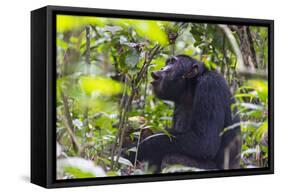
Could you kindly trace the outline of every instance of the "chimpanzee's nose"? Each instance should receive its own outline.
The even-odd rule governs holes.
[[[160,77],[159,71],[154,71],[156,72],[152,72],[151,75],[154,80],[156,80],[160,79],[161,75]]]

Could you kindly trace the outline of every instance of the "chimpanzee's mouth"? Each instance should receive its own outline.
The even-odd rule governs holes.
[[[153,73],[152,71],[151,76],[153,78],[153,82],[152,80],[151,84],[154,84],[160,81],[161,77],[154,72]]]

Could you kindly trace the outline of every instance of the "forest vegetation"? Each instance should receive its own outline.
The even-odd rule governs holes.
[[[160,100],[153,94],[151,84],[151,72],[158,70],[164,66],[167,58],[180,54],[188,55],[204,63],[207,68],[218,71],[223,75],[227,82],[235,99],[232,109],[237,109],[241,120],[236,126],[240,125],[242,133],[241,168],[259,168],[268,166],[268,65],[268,28],[260,26],[240,26],[234,25],[143,20],[61,15],[57,15],[56,39],[57,53],[56,66],[57,70],[56,103],[57,179],[80,178],[133,175],[154,173],[146,164],[133,163],[122,156],[123,147],[134,142],[139,143],[143,136],[148,136],[157,132],[168,133],[167,128],[171,127],[172,117],[174,104],[170,101]],[[203,170],[176,165],[163,169],[162,173]],[[221,131],[230,130],[235,126],[229,126]],[[136,151],[139,146],[134,146],[131,151]]]

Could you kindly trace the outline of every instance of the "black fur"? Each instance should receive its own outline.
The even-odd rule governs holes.
[[[140,144],[138,152],[138,161],[148,161],[149,165],[157,167],[157,171],[170,164],[182,164],[188,166],[204,169],[232,169],[239,168],[240,151],[241,147],[240,132],[240,127],[229,130],[220,135],[224,128],[230,126],[240,121],[238,117],[233,117],[230,106],[233,102],[229,88],[224,78],[218,72],[209,70],[205,68],[204,64],[186,55],[180,55],[167,60],[165,68],[159,71],[151,73],[154,80],[152,83],[154,92],[159,98],[175,102],[175,107],[173,119],[173,127],[170,132],[175,137],[173,138],[163,135],[158,135],[146,139]]]

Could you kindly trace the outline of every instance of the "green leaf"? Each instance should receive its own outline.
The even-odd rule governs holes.
[[[94,93],[97,94],[108,96],[115,95],[121,92],[122,88],[122,86],[119,82],[115,81],[110,78],[99,76],[81,76],[79,82],[80,80],[80,84],[83,91],[89,96]]]
[[[81,169],[74,167],[68,166],[67,165],[64,169],[65,172],[70,174],[74,176],[76,178],[88,178],[95,177],[95,175],[94,175],[90,172],[82,171]]]
[[[173,164],[175,165],[170,165],[166,167],[163,170],[162,168],[162,173],[169,173],[184,172],[195,172],[204,170],[202,169],[191,167],[186,166],[178,164]]]
[[[62,32],[70,30],[75,30],[73,29],[84,27],[87,25],[91,25],[104,26],[107,20],[106,18],[99,17],[85,16],[81,16],[63,15],[57,15],[57,32]]]
[[[130,67],[131,68],[135,68],[135,66],[136,66],[138,62],[140,57],[138,52],[134,49],[132,49],[132,51],[127,53],[126,58],[125,56],[125,61],[126,65]]]
[[[95,119],[95,124],[102,129],[111,130],[112,130],[112,119],[104,115],[102,115],[102,116]]]
[[[93,164],[93,161],[77,157],[68,157],[70,158],[58,159],[57,162],[57,168],[58,174],[70,174],[75,178],[83,178],[98,177],[102,177],[106,176],[106,174],[102,168]]]
[[[121,175],[117,172],[113,171],[108,171],[107,174],[107,176],[110,176],[108,177],[112,176],[112,177],[116,176],[120,176]]]
[[[57,46],[58,46],[65,50],[68,48],[68,44],[66,42],[59,38],[56,39]]]
[[[251,103],[239,103],[239,106],[240,104],[243,108],[244,107],[248,109],[259,110],[263,110],[263,106]]]
[[[249,80],[247,83],[247,85],[251,86],[253,88],[257,91],[259,98],[263,101],[261,102],[267,103],[268,99],[268,83],[267,81],[259,80]]]
[[[123,164],[127,166],[133,167],[133,164],[127,159],[120,156],[118,162],[118,163]],[[114,160],[118,159],[117,158],[117,156],[114,156]]]
[[[106,26],[104,29],[107,31],[112,32],[110,33],[115,34],[117,32],[122,30],[122,27],[118,26]]]
[[[266,120],[266,122],[265,120],[259,128],[258,128],[254,134],[254,135],[258,141],[261,141],[261,139],[264,133],[268,132],[268,120]]]
[[[146,37],[150,40],[158,43],[163,46],[167,45],[169,43],[167,35],[163,29],[161,29],[160,25],[158,25],[159,23],[155,21],[143,20],[132,20],[131,23],[134,27],[139,35],[145,37]]]

